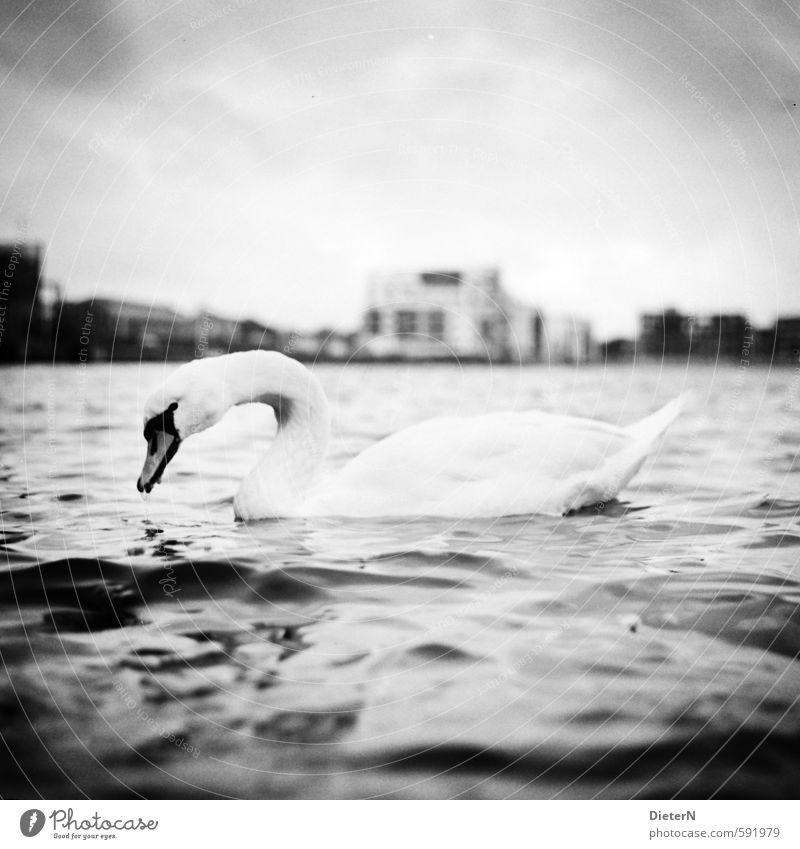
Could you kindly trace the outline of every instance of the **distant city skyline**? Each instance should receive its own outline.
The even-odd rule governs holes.
[[[673,309],[641,314],[636,339],[593,340],[590,324],[570,315],[553,315],[512,298],[504,288],[498,268],[451,269],[437,272],[390,273],[373,276],[368,290],[369,306],[358,329],[347,331],[330,327],[305,332],[264,324],[247,316],[230,317],[210,311],[178,311],[159,303],[100,297],[78,300],[60,297],[43,283],[41,246],[23,247],[21,237],[13,243],[0,244],[0,267],[5,269],[0,286],[0,363],[57,361],[85,365],[90,362],[189,360],[227,352],[257,349],[281,351],[291,357],[312,362],[445,362],[541,365],[631,361],[635,358],[692,362],[738,362],[739,367],[797,365],[800,348],[800,316],[783,316],[768,327],[757,327],[743,314],[686,314]]]
[[[23,221],[27,240],[47,244],[46,272],[72,300],[100,296],[166,303],[188,312],[206,309],[301,331],[324,326],[348,329],[361,325],[370,271],[496,265],[511,296],[554,312],[570,312],[592,321],[595,338],[636,335],[638,314],[671,307],[690,313],[741,313],[766,326],[778,315],[800,314],[800,69],[800,17],[789,3],[759,2],[680,4],[568,0],[551,9],[496,0],[323,4],[234,0],[168,6],[124,2],[114,9],[7,2],[0,11],[0,240],[13,242]]]

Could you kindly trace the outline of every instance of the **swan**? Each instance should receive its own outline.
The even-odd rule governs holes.
[[[216,424],[232,406],[252,402],[267,404],[273,409],[279,428],[269,449],[243,481],[234,500],[235,516],[242,520],[309,516],[386,517],[432,516],[473,518],[528,514],[564,515],[572,510],[613,499],[636,473],[682,407],[683,397],[673,400],[656,413],[625,428],[590,419],[539,412],[499,412],[470,417],[445,416],[413,425],[368,447],[336,473],[323,478],[320,470],[329,439],[331,422],[328,402],[320,383],[308,368],[278,352],[256,350],[194,360],[179,367],[149,396],[144,408],[144,436],[149,446],[137,488],[149,494],[185,439]]]

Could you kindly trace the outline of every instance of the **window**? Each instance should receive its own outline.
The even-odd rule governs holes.
[[[380,334],[381,330],[381,316],[379,310],[373,309],[366,312],[366,328],[368,333],[375,335]]]
[[[411,310],[398,310],[396,314],[396,332],[400,334],[412,334],[417,332],[417,314]]]
[[[435,338],[440,339],[444,336],[445,330],[445,316],[443,311],[439,310],[435,310],[428,313],[428,333]]]
[[[461,284],[461,273],[454,271],[436,271],[432,272],[423,272],[421,276],[423,284],[440,286],[441,285],[452,286]]]

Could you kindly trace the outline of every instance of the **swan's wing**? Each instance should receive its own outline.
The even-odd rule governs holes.
[[[632,450],[638,440],[624,429],[591,420],[535,412],[527,413],[499,413],[470,418],[447,417],[423,422],[374,444],[344,467],[317,497],[314,511],[352,515],[423,515],[480,516],[566,512],[590,481],[597,490],[609,458],[618,457],[626,464],[641,464],[645,456]],[[624,470],[621,462],[616,470],[622,480]]]

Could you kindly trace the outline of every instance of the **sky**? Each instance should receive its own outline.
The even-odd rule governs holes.
[[[206,2],[4,2],[0,20],[0,238],[38,240],[46,246],[46,272],[71,299],[102,295],[245,317],[299,332],[322,326],[350,329],[361,322],[370,270],[498,265],[507,290],[526,303],[591,320],[597,337],[634,334],[639,313],[671,306],[695,313],[743,312],[759,325],[800,310],[800,6],[792,0],[629,0],[358,0],[210,0]]]

